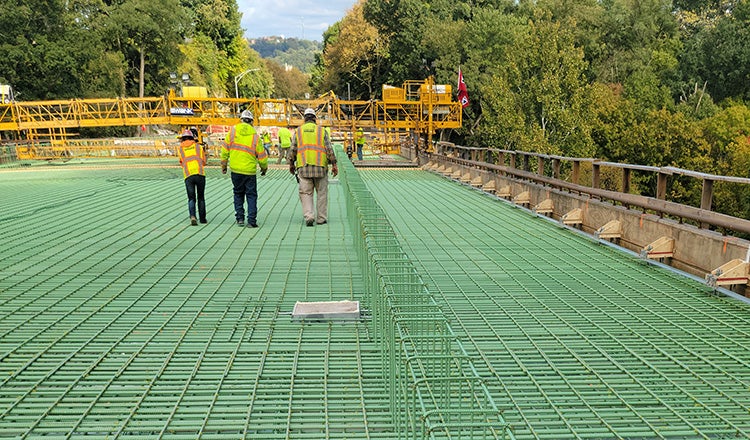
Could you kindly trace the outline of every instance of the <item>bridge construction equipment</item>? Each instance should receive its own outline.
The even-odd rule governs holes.
[[[237,124],[240,110],[249,109],[255,116],[255,124],[259,126],[297,126],[303,123],[303,109],[310,107],[315,109],[321,124],[343,132],[352,132],[359,127],[380,133],[387,142],[395,142],[401,135],[413,133],[425,139],[425,145],[430,146],[434,134],[439,130],[461,127],[462,121],[462,109],[460,103],[453,101],[449,85],[434,85],[432,78],[421,81],[408,81],[401,87],[383,86],[383,100],[341,100],[331,92],[314,99],[303,100],[260,98],[221,98],[197,96],[178,96],[172,89],[162,97],[90,99],[14,102],[0,104],[0,131],[15,132],[17,140],[25,140],[27,148],[22,150],[32,159],[35,150],[55,147],[63,151],[69,135],[66,130],[93,127],[171,125],[176,126],[199,126],[220,125],[227,126]]]

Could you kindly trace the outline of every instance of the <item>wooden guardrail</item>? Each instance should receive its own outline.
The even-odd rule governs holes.
[[[515,177],[519,179],[531,181],[550,187],[569,191],[619,203],[625,206],[634,207],[664,215],[695,221],[703,229],[715,227],[750,235],[750,220],[719,213],[712,210],[714,186],[715,182],[723,182],[750,185],[750,179],[738,177],[715,175],[673,167],[659,167],[616,163],[590,158],[578,158],[519,151],[486,148],[466,147],[439,141],[435,146],[435,155],[444,160]],[[702,194],[699,208],[666,200],[668,179],[672,176],[684,176],[702,181]],[[651,173],[656,174],[656,184],[655,197],[630,194],[632,171]],[[622,170],[620,192],[601,188],[601,170],[608,167]],[[584,162],[591,165],[591,186],[581,185],[581,166]],[[569,181],[562,178],[561,167],[564,162],[570,164]],[[536,166],[532,170],[532,162],[536,162]]]

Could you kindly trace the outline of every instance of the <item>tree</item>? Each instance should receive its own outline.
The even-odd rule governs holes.
[[[720,16],[713,26],[704,26],[686,41],[686,49],[681,59],[683,75],[687,83],[706,83],[708,93],[718,101],[732,97],[743,99],[750,99],[750,0],[738,1],[731,14]]]
[[[671,103],[671,95],[676,95],[680,88],[677,57],[682,47],[679,38],[677,20],[672,13],[671,2],[667,0],[607,0],[602,2],[605,12],[602,16],[601,29],[601,44],[602,50],[600,56],[591,59],[593,79],[605,83],[617,83],[625,85],[625,93],[637,99],[637,103],[647,112],[667,106]],[[645,101],[638,101],[641,97]]]
[[[168,71],[175,66],[180,55],[179,45],[191,31],[186,10],[175,0],[154,1],[150,0],[126,0],[122,3],[114,5],[109,9],[104,29],[113,39],[113,47],[125,54],[129,69],[126,78],[126,91],[130,91],[137,86],[138,96],[145,97],[148,77],[148,94],[162,94],[168,83]]]
[[[497,103],[509,106],[491,109],[492,101],[485,108],[491,115],[517,111],[524,116],[516,120],[524,125],[514,127],[517,132],[515,149],[573,155],[590,155],[594,151],[588,120],[588,103],[586,96],[589,87],[584,74],[586,64],[583,59],[583,51],[574,45],[574,38],[569,26],[550,21],[548,13],[529,23],[526,33],[518,34],[513,46],[509,47],[499,68],[495,70],[495,80],[492,84],[506,96]],[[495,124],[490,120],[485,120],[485,124]]]
[[[324,68],[324,74],[318,81],[316,85],[316,92],[324,92],[329,90],[353,92],[352,99],[370,99],[375,97],[376,78],[380,77],[380,69],[386,57],[387,43],[380,35],[377,29],[365,21],[363,13],[363,2],[356,3],[353,7],[334,29],[338,32],[329,35],[324,44],[324,48],[321,60]]]
[[[273,74],[275,87],[273,92],[272,97],[280,99],[284,98],[295,99],[304,99],[311,91],[309,84],[309,76],[305,74],[295,67],[291,66],[283,66],[273,60],[267,59],[265,61],[266,68]]]
[[[242,36],[241,17],[236,0],[181,0],[180,2],[189,13],[196,34],[202,34],[208,37],[214,44],[219,51],[223,51],[230,57],[236,55],[230,51],[234,47],[232,43],[236,37]]]
[[[251,47],[255,50],[265,59],[271,59],[281,65],[290,65],[295,67],[305,73],[310,73],[316,62],[316,55],[321,51],[322,47],[320,42],[293,38],[269,37],[252,40]],[[335,23],[330,29],[338,27]]]
[[[111,92],[118,90],[108,81],[110,69],[99,60],[116,58],[108,55],[102,42],[97,33],[92,31],[98,17],[97,4],[82,1],[71,4],[67,2],[55,1],[44,2],[44,6],[30,2],[21,2],[10,0],[0,0],[0,32],[3,36],[0,42],[0,82],[12,84],[22,100],[69,98],[95,95],[99,91],[92,88],[92,77],[96,77],[98,85]]]
[[[429,3],[418,0],[383,1],[371,1],[364,1],[363,15],[368,22],[375,26],[387,47],[390,62],[389,68],[382,76],[375,79],[374,84],[401,84],[408,80],[424,79],[430,75],[430,60],[424,59],[421,44],[426,29],[425,25],[429,12]]]
[[[212,95],[217,97],[234,96],[233,88],[230,95],[226,87],[226,82],[228,67],[228,62],[226,53],[218,48],[212,39],[201,33],[179,46],[184,59],[176,70],[177,74],[189,73],[191,83],[207,87]]]
[[[233,90],[231,96],[234,94],[234,80],[237,76],[250,69],[258,69],[244,75],[238,83],[238,89],[240,97],[270,97],[274,89],[274,77],[266,67],[265,63],[257,52],[251,48],[248,42],[245,38],[237,37],[233,42],[231,51],[237,55],[227,60],[227,87]]]

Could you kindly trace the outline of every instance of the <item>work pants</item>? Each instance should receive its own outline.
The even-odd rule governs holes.
[[[287,154],[288,156],[289,147],[279,147],[279,151],[278,164],[281,164],[282,160],[287,159],[288,162]]]
[[[204,196],[205,191],[206,179],[203,175],[196,174],[187,177],[185,180],[185,184],[188,198],[188,208],[190,217],[196,217],[196,204],[200,220],[202,221],[206,221],[206,208]]]
[[[256,175],[246,175],[232,172],[231,177],[233,188],[235,215],[237,221],[243,221],[245,212],[244,207],[245,200],[248,206],[247,213],[247,223],[252,224],[256,224],[257,208],[257,184]]]
[[[312,219],[319,224],[327,222],[328,186],[328,178],[326,174],[323,178],[309,178],[299,177],[299,194],[305,221]],[[314,200],[314,192],[317,196],[317,200]]]

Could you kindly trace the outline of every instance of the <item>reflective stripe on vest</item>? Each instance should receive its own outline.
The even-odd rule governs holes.
[[[297,156],[297,167],[303,167],[306,165],[327,166],[327,161],[326,150],[324,142],[324,129],[314,124],[308,123],[301,125],[297,130],[297,141],[298,145]],[[312,126],[315,130],[305,130],[305,126]]]
[[[204,166],[203,159],[200,154],[200,150],[198,144],[193,141],[183,141],[180,146],[179,151],[184,177],[186,178],[194,174],[204,175]],[[191,173],[190,166],[191,163],[197,163],[198,167],[196,172]],[[193,154],[187,155],[185,151],[186,149],[193,150]]]
[[[228,146],[227,144],[227,149],[231,151],[233,150],[247,153],[254,157],[258,160],[265,158],[266,154],[265,149],[260,153],[257,152],[258,137],[257,134],[253,135],[252,141],[251,145],[239,144],[235,142],[236,131],[234,126],[230,131],[230,141]]]

